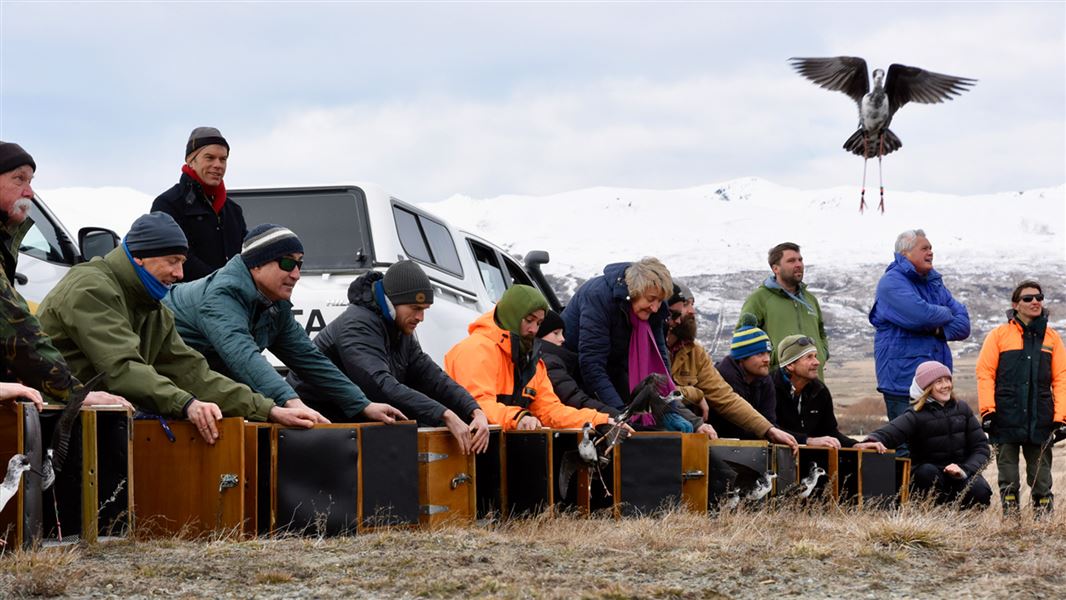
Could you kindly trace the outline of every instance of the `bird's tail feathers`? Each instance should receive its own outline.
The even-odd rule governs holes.
[[[843,146],[844,150],[859,156],[864,156],[864,148],[865,150],[865,158],[875,158],[878,156],[879,146],[883,143],[883,146],[880,148],[882,157],[902,148],[902,143],[898,137],[891,130],[887,128],[883,130],[883,142],[879,140],[876,134],[870,133],[864,145],[864,137],[867,133],[859,127],[846,141]]]

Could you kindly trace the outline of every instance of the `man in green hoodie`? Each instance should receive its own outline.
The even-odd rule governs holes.
[[[829,358],[828,344],[821,310],[818,301],[807,289],[803,281],[804,265],[799,245],[786,241],[769,250],[768,261],[773,273],[746,300],[740,312],[754,314],[758,321],[756,326],[767,333],[775,349],[785,337],[798,334],[805,335],[816,341],[819,362],[818,373],[819,379],[824,379],[824,365]],[[773,354],[771,372],[778,367],[777,355]]]
[[[138,409],[165,417],[186,418],[195,424],[204,440],[211,445],[219,438],[216,422],[224,416],[241,416],[253,421],[273,421],[291,427],[312,427],[319,416],[306,407],[286,408],[210,369],[204,357],[185,344],[178,333],[172,313],[160,303],[172,284],[181,279],[188,246],[186,237],[172,217],[160,211],[138,217],[121,245],[103,257],[73,267],[43,300],[38,310],[41,324],[76,376],[84,380],[105,372],[110,390],[129,399]]]

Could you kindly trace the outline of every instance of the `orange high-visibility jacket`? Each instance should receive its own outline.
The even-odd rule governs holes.
[[[608,415],[591,409],[577,409],[563,404],[554,392],[543,361],[539,360],[533,377],[523,388],[522,395],[530,400],[528,409],[499,402],[498,396],[511,396],[514,391],[514,365],[512,359],[510,333],[500,328],[494,321],[494,309],[482,315],[469,326],[469,336],[449,350],[444,359],[445,370],[454,380],[467,389],[480,406],[490,423],[501,425],[505,431],[512,430],[527,410],[547,428],[580,428],[587,422],[597,425],[607,423]]]
[[[1033,326],[1046,327],[1046,316],[1034,322],[1024,331],[1021,323],[1013,317],[987,334],[976,367],[978,386],[979,411],[982,417],[995,412],[994,428],[990,437],[993,443],[1044,443],[1056,423],[1066,423],[1066,349],[1060,336],[1048,327],[1040,337]]]

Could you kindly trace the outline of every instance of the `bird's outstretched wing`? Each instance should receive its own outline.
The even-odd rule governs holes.
[[[865,60],[858,57],[841,56],[824,58],[790,58],[789,62],[798,73],[825,89],[843,92],[861,105],[862,99],[869,91],[869,76]]]
[[[58,473],[62,471],[68,449],[70,435],[85,398],[102,380],[105,374],[99,373],[84,384],[78,391],[71,394],[65,407],[53,432],[51,447],[52,451],[51,460],[51,467],[53,472]]]
[[[959,95],[974,85],[977,80],[931,72],[920,68],[897,64],[891,64],[886,75],[885,90],[889,101],[890,115],[894,113],[907,103],[912,102],[927,104],[941,103]]]

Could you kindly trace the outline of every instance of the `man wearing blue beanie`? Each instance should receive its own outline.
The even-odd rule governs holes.
[[[42,326],[77,377],[84,381],[101,372],[106,374],[109,391],[126,397],[137,409],[165,417],[186,418],[195,424],[204,440],[211,445],[219,438],[216,422],[224,416],[239,416],[254,421],[273,421],[289,426],[313,427],[316,413],[306,408],[282,408],[251,389],[211,370],[202,356],[183,342],[176,329],[172,313],[160,301],[174,282],[181,280],[188,246],[184,233],[173,219],[165,213],[151,213],[137,218],[121,245],[102,257],[74,266],[43,300],[37,312]]]
[[[740,324],[733,334],[729,354],[718,362],[715,367],[722,377],[732,388],[734,392],[745,400],[770,422],[776,423],[776,394],[770,371],[772,344],[767,334],[756,326],[757,321],[756,316],[746,313],[741,316]],[[720,418],[712,418],[712,424],[722,437],[752,438],[749,433]]]
[[[317,395],[326,398],[346,421],[368,419],[389,422],[405,418],[401,412],[387,404],[371,403],[361,389],[345,376],[311,341],[292,313],[291,294],[300,277],[305,247],[295,233],[280,225],[264,224],[251,229],[243,243],[241,253],[205,278],[175,287],[163,302],[174,312],[177,329],[185,343],[203,354],[213,369],[247,385],[279,406],[304,409],[313,413],[316,422],[329,423],[325,417],[308,407],[261,352],[267,348],[292,371],[317,391]]]

